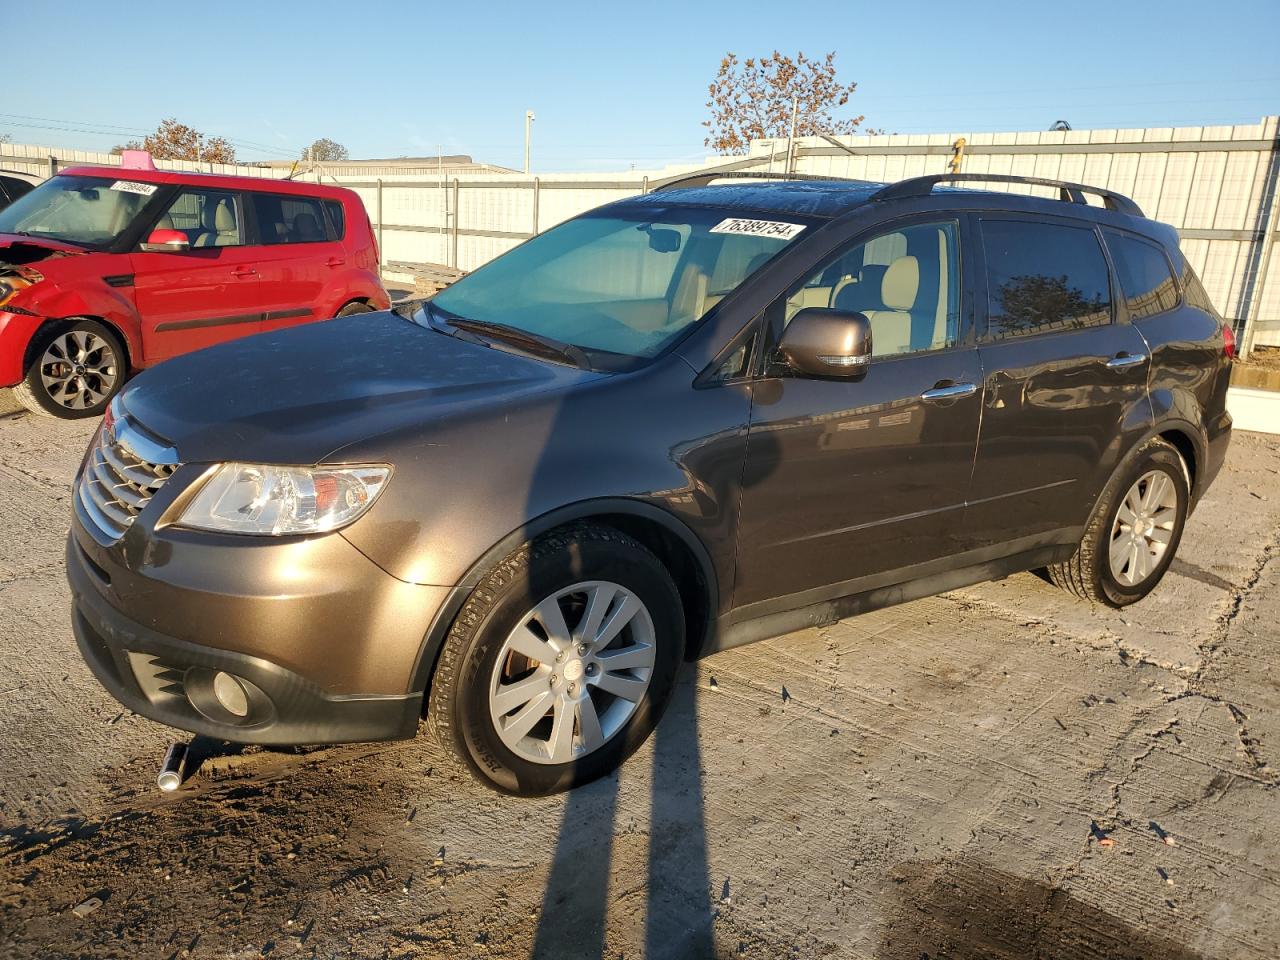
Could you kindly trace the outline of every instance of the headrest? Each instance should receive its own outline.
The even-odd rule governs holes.
[[[838,288],[833,305],[836,309],[853,312],[875,311],[885,309],[881,297],[883,278],[888,266],[877,264],[867,264],[860,269],[857,282],[849,282]]]
[[[886,270],[882,284],[882,299],[886,308],[890,310],[910,310],[914,305],[917,296],[919,284],[919,273],[918,258],[908,255],[896,259]]]
[[[236,231],[237,225],[234,211],[229,200],[224,199],[218,202],[215,213],[215,228],[218,233],[231,233]]]
[[[300,240],[308,241],[324,238],[319,226],[317,218],[312,214],[307,212],[303,212],[296,215],[292,224],[294,232]]]

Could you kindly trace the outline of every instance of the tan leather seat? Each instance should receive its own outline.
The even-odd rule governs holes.
[[[908,255],[894,260],[885,272],[881,287],[881,298],[885,309],[864,311],[871,324],[873,355],[884,356],[906,352],[910,349],[912,328],[910,311],[914,307],[919,289],[919,263],[917,257]]]
[[[211,207],[206,205],[202,214],[202,229],[192,246],[198,247],[214,247],[238,245],[240,241],[240,234],[231,199],[223,198]]]

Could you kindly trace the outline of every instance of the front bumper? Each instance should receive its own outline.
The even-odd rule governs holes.
[[[43,321],[43,318],[26,312],[21,313],[9,312],[0,306],[0,387],[10,387],[19,383],[25,375],[24,364],[27,349],[32,337]]]
[[[262,658],[204,646],[161,634],[136,623],[108,606],[82,582],[88,574],[73,542],[68,549],[68,569],[73,588],[73,629],[82,656],[99,681],[122,704],[138,714],[170,726],[222,740],[269,745],[287,745],[405,739],[414,736],[422,709],[423,693],[394,696],[330,696],[298,674]],[[212,695],[212,677],[220,670],[250,684],[247,715],[239,717],[222,709]]]
[[[412,675],[430,624],[449,590],[445,588],[406,584],[385,573],[339,536],[279,539],[207,536],[173,528],[155,529],[153,516],[164,513],[164,489],[117,543],[106,541],[87,516],[78,495],[73,498],[75,514],[67,547],[66,568],[73,598],[73,625],[82,656],[105,688],[130,710],[171,726],[228,741],[276,745],[330,743],[405,738],[414,735],[423,704],[423,691],[413,689]],[[219,671],[232,675],[246,692],[248,711],[238,715],[224,710],[213,694],[213,679]]]

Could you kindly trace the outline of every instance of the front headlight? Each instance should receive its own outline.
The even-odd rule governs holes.
[[[0,306],[4,306],[20,292],[43,280],[43,275],[29,268],[18,267],[7,270],[0,274]]]
[[[383,465],[308,468],[237,463],[225,463],[216,469],[178,519],[179,526],[218,532],[258,535],[283,535],[328,532],[351,523],[371,506],[390,476],[391,467]]]

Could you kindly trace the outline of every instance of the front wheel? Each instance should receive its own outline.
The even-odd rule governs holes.
[[[1157,438],[1147,441],[1110,481],[1094,511],[1076,553],[1068,561],[1050,566],[1047,571],[1050,581],[1084,599],[1119,608],[1142,599],[1159,583],[1172,561],[1180,541],[1189,505],[1189,481],[1179,452],[1165,440]]]
[[[90,318],[50,324],[38,333],[34,343],[33,360],[23,380],[13,389],[16,399],[34,413],[69,419],[97,416],[103,413],[111,399],[123,385],[127,368],[124,349],[118,337],[102,323]]]
[[[581,523],[523,545],[495,566],[471,594],[446,640],[431,685],[428,722],[438,740],[485,782],[503,791],[527,796],[548,794],[591,781],[613,770],[648,737],[668,702],[683,655],[684,623],[679,593],[663,565],[641,543],[611,528]]]

